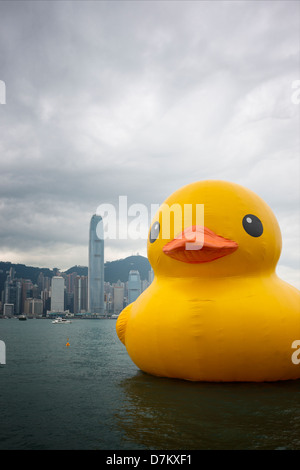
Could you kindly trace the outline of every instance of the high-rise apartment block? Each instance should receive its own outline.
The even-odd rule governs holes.
[[[86,312],[88,309],[88,277],[86,276],[76,276],[74,282],[74,313],[79,313]]]
[[[55,276],[52,278],[51,289],[51,311],[54,312],[64,312],[64,278],[59,276]]]
[[[22,285],[21,280],[15,278],[15,272],[14,268],[10,268],[10,270],[4,285],[4,305],[13,305],[13,314],[18,316],[21,312],[22,308],[22,298],[21,294],[22,290]]]
[[[123,283],[119,281],[117,283],[113,285],[113,306],[114,304],[113,310],[115,314],[118,314],[123,310],[124,306],[124,283]]]

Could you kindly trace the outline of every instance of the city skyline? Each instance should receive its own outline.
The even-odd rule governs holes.
[[[283,248],[277,271],[280,277],[300,288],[300,230],[299,205],[300,201],[299,122],[299,2],[232,2],[120,2],[37,2],[12,0],[0,3],[0,52],[2,59],[0,75],[1,180],[0,191],[0,260],[34,266],[59,267],[62,271],[75,264],[88,265],[88,223],[100,204],[111,204],[117,208],[119,197],[127,196],[128,205],[142,204],[150,210],[151,204],[159,204],[177,189],[191,182],[208,179],[220,179],[238,183],[255,192],[270,206],[277,218],[282,232]],[[145,239],[128,239],[107,240],[105,260],[111,261],[138,253],[147,257]]]
[[[52,277],[45,276],[41,270],[36,281],[18,276],[13,265],[6,273],[6,278],[2,292],[0,288],[0,316],[9,317],[22,315],[39,318],[65,315],[80,316],[85,318],[94,317],[111,317],[111,315],[119,314],[127,304],[132,302],[153,282],[153,270],[148,271],[145,280],[145,272],[142,279],[138,270],[128,270],[127,280],[123,282],[119,280],[114,282],[103,281],[102,297],[101,301],[102,307],[101,311],[90,310],[88,303],[88,276],[79,274],[75,270],[68,274],[60,272],[54,269]]]

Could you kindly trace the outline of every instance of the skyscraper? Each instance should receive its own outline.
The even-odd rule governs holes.
[[[80,313],[83,311],[87,311],[88,309],[87,301],[88,285],[88,280],[87,276],[76,276],[75,280],[74,281],[74,313]]]
[[[56,312],[64,312],[64,278],[59,276],[54,276],[52,277],[51,290],[51,311]]]
[[[123,310],[124,306],[124,283],[123,283],[120,281],[117,282],[117,283],[113,285],[113,295],[114,311],[115,315],[117,312],[118,314]]]
[[[14,315],[20,315],[22,308],[21,302],[22,298],[21,295],[22,287],[21,280],[15,278],[15,272],[14,268],[10,268],[10,270],[4,285],[4,304],[14,304]]]
[[[88,278],[88,308],[90,313],[95,314],[104,314],[104,240],[103,221],[101,216],[97,215],[93,215],[90,222],[89,241],[89,255]]]
[[[139,272],[135,270],[131,270],[129,273],[128,284],[128,302],[129,304],[135,301],[137,298],[141,293],[141,283],[140,276]]]

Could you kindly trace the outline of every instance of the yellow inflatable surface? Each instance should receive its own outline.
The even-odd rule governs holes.
[[[143,371],[153,375],[195,381],[274,381],[300,378],[300,365],[292,360],[294,342],[300,339],[300,294],[298,290],[277,277],[275,270],[281,251],[281,233],[276,218],[266,203],[251,191],[237,184],[214,180],[198,182],[185,186],[171,195],[159,209],[151,225],[148,242],[148,257],[154,272],[154,281],[136,300],[122,311],[118,318],[116,326],[118,336],[125,346],[132,361]]]

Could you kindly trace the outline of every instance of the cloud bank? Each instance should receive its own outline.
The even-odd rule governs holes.
[[[141,1],[85,1],[38,2],[25,0],[0,2],[0,79],[6,84],[6,104],[0,105],[0,160],[1,164],[0,205],[0,259],[40,266],[67,268],[75,264],[87,265],[89,219],[101,203],[117,204],[120,195],[127,195],[128,204],[139,203],[148,206],[163,202],[168,195],[183,185],[202,179],[224,179],[242,184],[259,194],[275,212],[282,230],[283,246],[278,272],[283,278],[299,287],[300,247],[299,201],[300,197],[299,136],[299,105],[293,97],[295,81],[299,80],[299,3],[286,1],[269,2],[201,1]],[[106,242],[105,257],[110,260],[136,253],[146,255],[146,240],[112,240]]]

